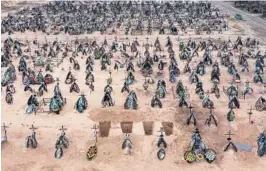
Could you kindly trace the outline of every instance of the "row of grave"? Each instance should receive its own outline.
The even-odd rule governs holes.
[[[172,122],[155,122],[151,121],[135,122],[121,122],[118,124],[115,123],[110,121],[102,121],[104,122],[99,122],[99,124],[97,127],[99,132],[99,136],[102,137],[107,137],[117,133],[118,134],[120,134],[122,129],[122,133],[132,133],[139,134],[143,135],[143,134],[147,135],[151,135],[156,134],[154,133],[161,130],[159,129],[163,128],[164,131],[166,136],[169,136],[173,134],[173,126],[174,126]],[[141,127],[143,127],[143,129],[138,129]],[[112,130],[112,131],[109,130],[113,129]]]

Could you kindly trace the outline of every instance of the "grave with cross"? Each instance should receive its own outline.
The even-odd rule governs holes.
[[[248,112],[249,118],[249,123],[253,124],[253,121],[251,121],[251,115],[253,114],[252,109],[253,111],[252,105],[250,109],[247,109],[250,111]]]
[[[206,120],[205,124],[208,126],[210,126],[212,119],[216,127],[218,126],[218,122],[217,118],[213,115],[213,111],[214,107],[211,107],[210,109],[209,118]]]
[[[191,121],[192,117],[193,119],[194,126],[198,125],[197,124],[197,120],[195,115],[193,111],[192,110],[194,107],[190,104],[188,108],[189,108],[189,114],[187,115],[189,115],[186,121],[186,124],[189,125]]]
[[[98,139],[98,133],[99,133],[98,128],[95,123],[91,129],[95,130],[94,131],[94,135],[93,136],[95,139],[95,143],[97,143]]]
[[[85,92],[80,92],[82,93],[78,96],[87,96],[83,93]]]
[[[160,136],[159,137],[163,136],[164,131],[165,132],[163,127],[160,127],[160,130],[156,132],[160,132]]]
[[[126,37],[126,42],[129,47],[130,45],[130,41],[128,37]]]
[[[56,79],[57,84],[59,84],[60,80],[58,76]]]
[[[96,145],[97,141],[97,136],[98,132],[97,130],[98,128],[95,123],[94,126],[90,129],[94,129],[94,133],[95,143],[88,148],[87,153],[87,158],[89,161],[93,160],[96,156],[98,152],[97,143]]]
[[[205,93],[204,91],[204,95],[208,96],[208,98],[210,93],[208,89]]]
[[[63,125],[58,129],[64,134],[67,129],[67,127],[66,129]]]
[[[144,80],[143,86],[144,90],[147,90],[149,86],[148,82],[145,76],[145,82]]]
[[[35,133],[36,135],[35,129],[36,131],[37,127],[34,127],[33,123],[29,129],[32,131],[32,138],[36,139],[35,138]]]
[[[3,136],[7,136],[6,135],[7,130],[5,129],[10,127],[8,126],[6,126],[4,122],[2,126],[1,127],[1,129],[2,127],[5,135]]]
[[[245,88],[250,88],[249,85],[250,82],[247,80],[245,83]],[[244,89],[243,96],[243,98],[246,99],[246,94]]]
[[[109,69],[109,78],[112,78],[112,71],[110,66]]]
[[[34,130],[39,128],[35,127],[34,127],[33,123],[29,129],[34,131]]]
[[[39,71],[39,75],[40,74],[43,72],[41,68]]]
[[[5,123],[3,123],[3,125],[0,127],[2,128],[1,131],[1,144],[5,142],[7,142],[7,132],[6,128],[10,128],[9,127],[5,125]]]
[[[248,86],[249,86],[249,83],[251,83],[247,80],[246,79],[245,85]]]
[[[235,135],[236,134],[232,134],[230,129],[228,133],[229,134],[225,134],[223,135],[228,135],[227,142],[227,143],[224,148],[223,151],[227,151],[230,146],[232,146],[234,151],[237,152],[237,148],[233,142],[230,140],[232,140],[231,135]]]

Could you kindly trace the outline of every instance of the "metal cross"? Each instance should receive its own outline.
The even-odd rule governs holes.
[[[210,109],[210,115],[213,115],[213,111],[214,107],[212,106]]]

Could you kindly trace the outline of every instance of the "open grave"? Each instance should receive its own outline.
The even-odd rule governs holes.
[[[120,123],[121,127],[123,133],[132,133],[133,123],[134,122],[122,122]]]
[[[108,137],[109,136],[109,132],[111,127],[111,122],[109,121],[105,121],[103,122],[99,122],[99,128],[100,136],[103,137]]]
[[[143,121],[143,126],[145,134],[146,135],[152,135],[153,133],[154,122],[152,121],[145,121],[144,123]]]
[[[173,134],[173,123],[171,122],[162,122],[162,125],[165,132],[165,135],[168,136],[172,134]]]

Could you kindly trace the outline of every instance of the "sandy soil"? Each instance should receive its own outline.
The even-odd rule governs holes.
[[[228,97],[222,92],[221,97],[218,101],[213,94],[209,95],[215,106],[214,112],[219,121],[219,126],[207,128],[204,123],[208,116],[208,110],[202,108],[201,101],[198,96],[194,93],[196,85],[188,82],[188,74],[183,74],[179,77],[188,88],[190,95],[188,102],[192,104],[198,120],[202,138],[206,145],[217,152],[217,159],[213,164],[209,164],[205,161],[189,164],[182,158],[188,146],[194,127],[184,125],[189,110],[178,108],[178,100],[173,98],[172,85],[167,81],[167,96],[162,101],[163,109],[154,109],[150,107],[150,102],[156,88],[156,84],[150,86],[147,92],[142,87],[144,79],[139,70],[135,65],[135,76],[138,80],[129,88],[135,91],[138,97],[139,110],[135,111],[127,111],[122,108],[128,93],[121,94],[125,73],[123,68],[113,72],[113,91],[112,96],[116,103],[115,107],[105,109],[101,108],[101,101],[106,80],[109,76],[108,71],[100,71],[100,64],[98,60],[94,66],[95,86],[95,91],[91,93],[85,83],[85,56],[79,55],[80,71],[73,71],[81,91],[85,93],[89,106],[84,114],[77,113],[73,107],[80,94],[69,93],[69,86],[64,83],[70,64],[66,59],[52,74],[55,78],[60,77],[60,87],[63,95],[68,100],[60,115],[42,113],[25,115],[26,101],[31,93],[25,93],[21,81],[21,74],[18,74],[18,80],[14,84],[17,91],[14,96],[14,105],[7,105],[5,101],[5,91],[2,91],[1,100],[2,104],[1,115],[2,122],[9,124],[8,133],[8,143],[2,145],[2,171],[9,171],[63,171],[85,171],[89,170],[96,171],[104,171],[145,170],[149,171],[156,170],[210,170],[243,171],[249,170],[262,171],[266,166],[265,157],[258,158],[256,141],[258,134],[265,128],[266,118],[265,112],[254,111],[252,118],[255,124],[248,124],[248,110],[255,100],[262,89],[262,84],[250,84],[255,92],[245,100],[240,99],[241,109],[236,110],[236,120],[229,125],[226,118],[228,110]],[[92,125],[103,121],[111,121],[111,127],[108,137],[98,137],[98,154],[95,160],[89,162],[86,158],[86,149],[94,143]],[[159,161],[156,156],[157,150],[156,143],[159,135],[158,131],[163,122],[173,122],[173,134],[164,138],[168,144],[166,151],[166,157],[163,161]],[[231,21],[230,26],[231,31],[221,35],[211,35],[210,37],[216,38],[220,37],[225,39],[230,38],[235,40],[237,35],[248,36],[254,36],[248,22],[239,22]],[[64,149],[64,155],[60,160],[54,159],[54,144],[60,133],[59,129],[61,125],[67,126],[66,135],[70,141],[69,149]],[[124,137],[120,123],[124,121],[133,122],[133,129],[130,135],[133,146],[133,153],[130,157],[122,152],[121,147]],[[233,141],[252,145],[252,152],[240,151],[236,153],[230,150],[226,152],[221,151],[226,143],[226,134],[230,128],[234,134]],[[25,149],[24,144],[25,138],[31,133],[28,128],[32,123],[37,127],[37,140],[39,144],[38,149]],[[38,34],[38,40],[43,40],[44,35],[40,33],[28,33],[24,35],[19,33],[11,36],[13,38],[33,40]],[[224,86],[228,86],[231,78],[225,67],[220,66],[222,75],[220,89]],[[207,67],[207,74],[199,78],[204,82],[205,91],[209,90],[212,86],[210,79],[211,67]],[[150,121],[154,122],[152,131],[154,135],[145,135],[142,121]],[[178,40],[177,36],[171,36],[181,71],[186,64],[179,60],[178,51]],[[63,42],[75,38],[61,34],[60,36],[46,36],[49,42],[56,37]],[[252,73],[241,73],[242,82],[238,85],[243,89],[245,80],[252,80]],[[55,84],[48,85],[48,92],[43,97],[51,98]],[[85,35],[91,38],[96,37],[100,42],[105,39],[96,32],[94,35]],[[162,45],[164,45],[167,35],[159,36]],[[210,35],[195,36],[189,35],[194,38],[208,38]],[[146,36],[138,37],[138,41],[145,42]],[[168,72],[165,68],[164,79],[168,80]],[[154,42],[158,35],[153,35],[149,40]],[[185,40],[190,36],[179,36],[179,40]],[[107,35],[108,43],[115,37]],[[120,53],[114,53],[115,59],[119,59]],[[124,39],[126,36],[118,35],[118,39]],[[157,83],[158,78],[153,74],[153,77]],[[193,60],[198,60],[203,57],[201,52],[200,57]],[[18,65],[18,60],[14,60],[14,64]],[[1,35],[3,40],[8,35]],[[155,64],[154,73],[158,72]],[[250,66],[255,62],[251,59]],[[129,36],[130,40],[136,36]],[[85,38],[82,34],[79,38]],[[34,86],[36,90],[38,86]]]

